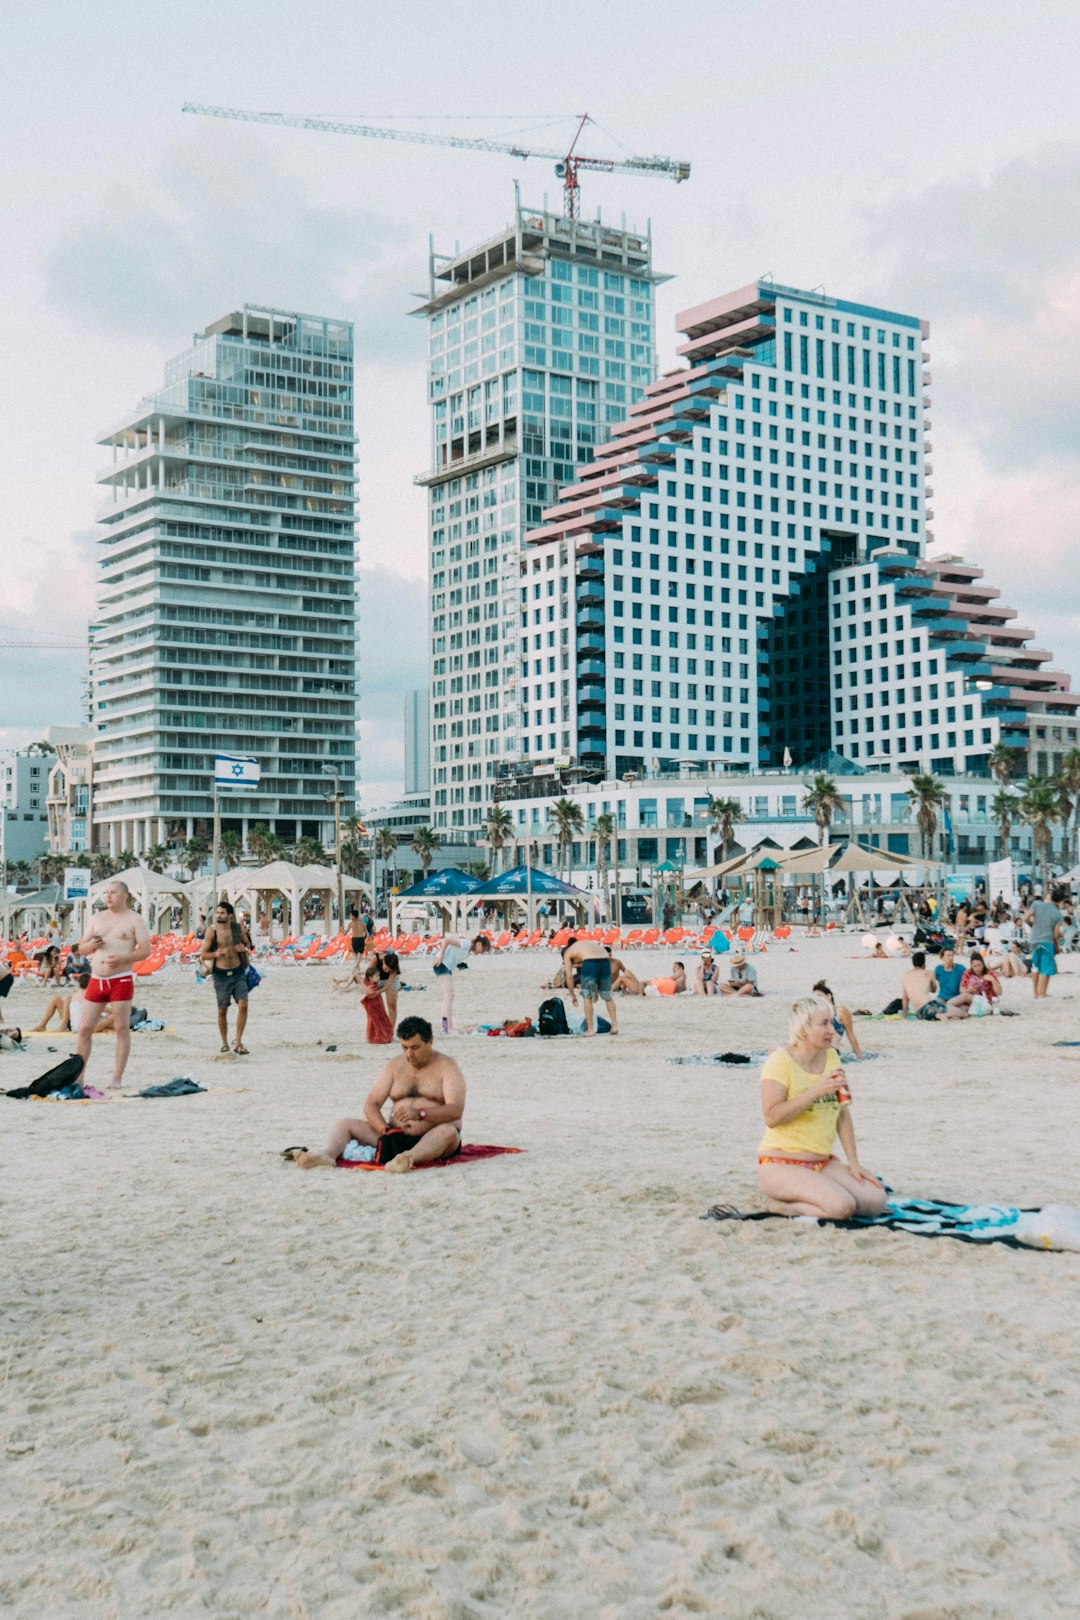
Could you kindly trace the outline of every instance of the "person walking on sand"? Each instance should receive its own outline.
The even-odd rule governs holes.
[[[834,1008],[827,998],[814,995],[795,1002],[791,1009],[788,1045],[771,1053],[761,1070],[761,1098],[766,1130],[758,1149],[758,1177],[769,1210],[775,1214],[837,1220],[882,1213],[887,1197],[882,1184],[859,1164],[845,1074],[835,1047]],[[839,1161],[832,1151],[839,1138],[847,1163]]]
[[[228,1028],[228,1009],[231,1001],[235,1001],[237,1008],[235,1041],[231,1049],[238,1055],[249,1055],[243,1039],[248,1013],[247,967],[252,945],[246,929],[236,920],[234,908],[230,902],[222,899],[216,907],[214,923],[208,928],[202,945],[201,960],[204,973],[211,970],[217,1004],[217,1019],[222,1055],[230,1051]]]
[[[393,1026],[388,1016],[384,998],[380,963],[377,957],[372,960],[365,973],[362,988],[361,997],[367,1021],[366,1034],[366,1043],[379,1045],[390,1044],[393,1038]]]
[[[95,913],[76,949],[90,953],[91,976],[85,992],[75,1052],[84,1060],[81,1081],[85,1083],[93,1035],[105,1011],[111,1016],[116,1035],[114,1069],[111,1089],[120,1088],[130,1051],[130,1019],[133,996],[133,966],[151,955],[150,937],[144,919],[130,907],[130,892],[123,880],[113,879],[104,891],[105,909]]]
[[[562,954],[571,1004],[577,1007],[577,997],[574,985],[574,972],[576,968],[584,1007],[585,1033],[587,1037],[595,1037],[594,1018],[596,1000],[604,1000],[612,1035],[618,1035],[617,1014],[612,985],[612,968],[611,959],[604,947],[597,941],[582,938],[567,945]]]
[[[412,1016],[403,1019],[397,1031],[402,1054],[387,1062],[365,1101],[362,1119],[341,1119],[334,1125],[323,1152],[289,1151],[301,1169],[333,1167],[352,1139],[365,1146],[378,1148],[381,1138],[391,1133],[404,1133],[386,1167],[394,1173],[406,1172],[421,1164],[455,1156],[462,1146],[461,1126],[466,1094],[466,1084],[456,1061],[434,1049],[432,1026],[422,1017]],[[389,1119],[383,1112],[389,1101]]]
[[[1028,942],[1031,954],[1031,974],[1034,999],[1045,999],[1048,994],[1050,979],[1056,975],[1056,952],[1063,930],[1062,916],[1058,907],[1040,894],[1032,902],[1022,919],[1030,931]]]

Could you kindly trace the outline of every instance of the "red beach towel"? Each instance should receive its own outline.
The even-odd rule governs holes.
[[[516,1154],[526,1151],[520,1148],[492,1145],[469,1144],[462,1147],[459,1152],[451,1157],[426,1162],[413,1166],[415,1171],[465,1164],[504,1154]],[[352,1170],[363,1170],[370,1171],[381,1170],[386,1167],[374,1163],[354,1162],[338,1158],[337,1167]]]

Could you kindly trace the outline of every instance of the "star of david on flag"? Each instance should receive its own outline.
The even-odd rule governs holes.
[[[249,756],[218,755],[215,759],[215,788],[219,790],[246,791],[254,790],[259,783],[261,775],[261,767],[255,759]]]

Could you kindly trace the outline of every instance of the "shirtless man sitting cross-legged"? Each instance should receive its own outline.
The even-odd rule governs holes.
[[[388,1131],[406,1131],[413,1139],[413,1146],[387,1163],[386,1170],[397,1173],[410,1171],[415,1165],[453,1156],[461,1147],[461,1125],[466,1093],[465,1081],[455,1060],[433,1049],[431,1025],[422,1017],[412,1016],[401,1020],[396,1031],[403,1053],[386,1064],[365,1101],[363,1119],[342,1119],[334,1127],[323,1152],[297,1152],[294,1161],[303,1168],[333,1167],[351,1139],[373,1148]],[[382,1110],[388,1101],[391,1105],[388,1122]]]

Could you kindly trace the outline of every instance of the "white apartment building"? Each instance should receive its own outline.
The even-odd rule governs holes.
[[[49,774],[55,762],[54,753],[33,747],[0,752],[0,865],[23,861],[30,862],[48,852],[48,814],[47,807]]]
[[[334,838],[323,764],[333,765],[341,780],[345,814],[354,806],[356,762],[356,583],[352,325],[345,321],[249,305],[210,324],[165,370],[165,381],[102,437],[111,459],[99,476],[104,498],[98,516],[102,574],[92,651],[97,843],[113,854],[183,839],[210,828],[213,757],[218,752],[254,755],[263,767],[259,791],[223,801],[223,826],[243,834],[262,821],[287,842],[306,835]]]
[[[428,324],[428,393],[431,415],[431,467],[417,480],[428,489],[431,585],[431,724],[432,824],[440,833],[475,839],[506,761],[520,760],[523,746],[518,590],[522,536],[600,445],[655,376],[654,287],[663,278],[653,271],[649,235],[522,207],[516,199],[514,219],[505,230],[473,250],[430,258],[430,297],[420,310]],[[561,694],[573,678],[552,617],[541,635],[544,682]]]

